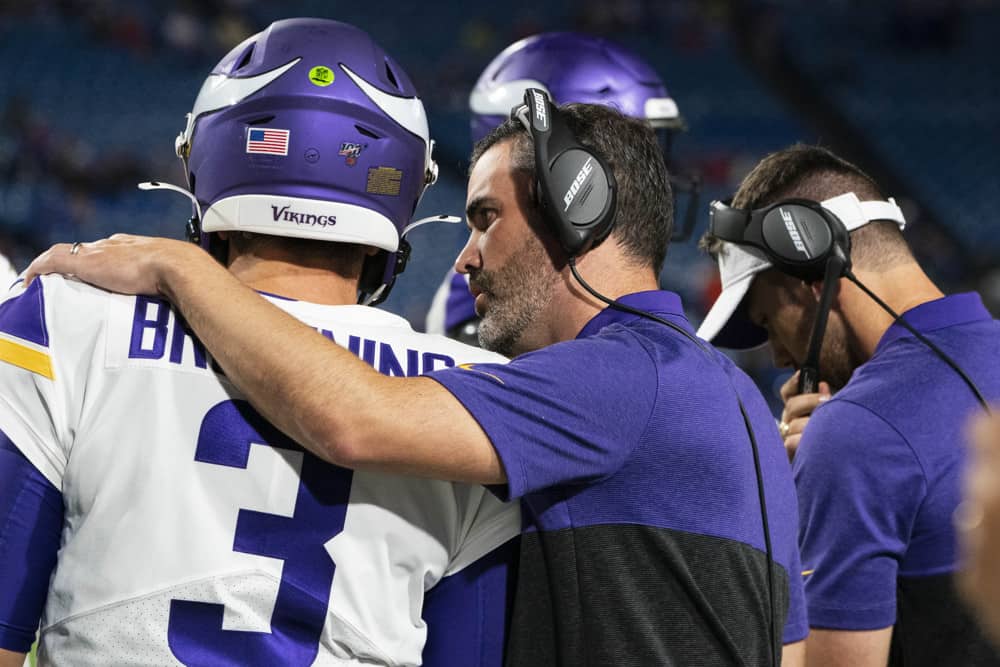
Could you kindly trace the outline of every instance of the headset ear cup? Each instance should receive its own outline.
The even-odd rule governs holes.
[[[827,260],[840,250],[846,257],[849,252],[849,236],[842,222],[833,215],[814,202],[803,200],[786,200],[752,213],[750,222],[745,233],[747,241],[763,250],[769,260],[779,271],[811,283],[822,280],[826,272]]]
[[[551,218],[563,246],[572,257],[581,254],[606,236],[614,219],[616,199],[616,190],[614,176],[599,156],[577,143],[557,155],[552,161],[546,180],[549,190],[546,197],[552,210]]]
[[[525,126],[533,141],[537,183],[537,199],[543,215],[570,257],[574,257],[584,252],[609,233],[616,212],[616,188],[614,176],[607,164],[591,150],[581,145],[556,106],[552,104],[546,92],[536,89],[528,89],[525,93],[525,114],[520,106],[512,111]]]

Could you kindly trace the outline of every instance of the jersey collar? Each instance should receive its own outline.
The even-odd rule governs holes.
[[[265,292],[257,291],[276,306],[296,318],[305,321],[325,321],[328,317],[335,316],[356,325],[411,328],[409,322],[404,318],[389,311],[374,307],[355,304],[333,305],[318,304],[286,297]]]
[[[979,321],[989,320],[993,318],[983,304],[980,295],[974,291],[946,296],[919,305],[903,313],[905,320],[919,332],[923,334],[949,327]],[[876,353],[897,339],[913,336],[910,332],[898,323],[893,323],[884,334],[876,347]]]
[[[617,300],[628,306],[660,316],[667,316],[674,322],[693,332],[694,331],[685,317],[682,302],[679,296],[672,292],[661,290],[654,290],[629,294],[621,297]],[[639,318],[637,315],[608,306],[589,321],[578,334],[577,338],[582,338],[594,335],[604,328],[612,324],[630,322]]]

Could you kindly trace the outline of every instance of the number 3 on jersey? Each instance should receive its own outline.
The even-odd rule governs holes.
[[[315,660],[327,613],[335,566],[323,545],[343,529],[353,472],[326,464],[308,453],[304,453],[294,514],[288,517],[241,509],[237,520],[233,551],[282,559],[284,563],[269,633],[223,629],[224,607],[219,604],[178,600],[171,601],[168,635],[169,646],[178,660],[187,665],[309,665]],[[195,458],[198,462],[246,469],[252,444],[304,451],[299,446],[268,423],[245,401],[233,400],[219,403],[208,412],[201,424]]]

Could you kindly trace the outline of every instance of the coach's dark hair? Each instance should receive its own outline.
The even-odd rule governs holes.
[[[611,235],[627,254],[643,265],[651,266],[658,276],[662,267],[670,237],[673,214],[672,196],[661,149],[653,131],[647,122],[627,117],[607,106],[587,104],[567,104],[559,107],[560,113],[580,144],[597,153],[609,165],[617,184],[617,211]],[[537,209],[539,205],[532,138],[520,122],[507,120],[476,144],[471,156],[471,169],[486,151],[503,141],[514,141],[511,156],[513,169],[529,176],[532,190],[530,199]]]
[[[798,198],[819,202],[849,192],[854,192],[860,200],[881,200],[885,198],[873,179],[860,168],[821,146],[796,144],[767,156],[757,164],[743,180],[733,199],[732,206],[743,209],[758,209],[783,199]],[[855,265],[874,270],[884,270],[905,261],[912,261],[913,257],[896,223],[878,220],[851,232],[852,260]],[[701,241],[701,247],[715,254],[721,246],[719,240],[707,235]]]

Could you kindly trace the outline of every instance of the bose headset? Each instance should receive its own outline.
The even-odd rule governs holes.
[[[511,109],[510,118],[523,124],[533,141],[539,203],[544,217],[559,239],[568,256],[568,264],[575,279],[591,295],[612,307],[656,322],[676,331],[691,341],[716,364],[714,353],[697,337],[673,322],[606,297],[595,290],[578,274],[575,259],[611,234],[616,214],[617,186],[613,173],[607,164],[595,151],[580,144],[544,91],[530,88],[525,91],[524,103]],[[748,414],[735,388],[731,383],[749,438],[753,455],[768,570],[767,575],[771,664],[778,664],[777,616],[774,601],[774,563],[758,446]]]
[[[962,368],[936,345],[919,332],[860,281],[851,270],[851,249],[850,234],[844,222],[832,211],[815,201],[800,199],[786,199],[756,210],[732,208],[727,202],[713,201],[710,208],[709,233],[724,241],[758,248],[778,271],[810,283],[822,280],[823,286],[805,360],[800,368],[799,393],[815,393],[818,387],[820,351],[834,292],[840,278],[847,278],[956,372],[970,389],[987,413],[991,410],[980,390]]]

